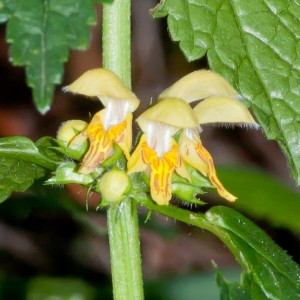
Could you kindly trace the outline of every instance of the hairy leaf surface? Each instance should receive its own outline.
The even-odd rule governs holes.
[[[0,14],[0,22],[8,21],[7,26],[7,41],[11,44],[10,51],[10,58],[14,65],[19,66],[25,66],[28,85],[32,88],[34,99],[36,106],[41,113],[46,113],[50,107],[54,90],[54,85],[61,83],[63,70],[63,64],[68,58],[68,48],[83,50],[87,46],[90,34],[88,25],[95,25],[96,21],[93,2],[110,2],[112,1],[74,0],[66,0],[62,1],[56,0],[30,0],[22,1],[14,0],[10,1],[6,0],[1,1]]]
[[[54,171],[61,160],[60,155],[55,156],[53,151],[52,153],[50,149],[47,152],[47,146],[52,141],[45,137],[37,143],[38,147],[29,139],[25,137],[9,137],[0,139],[0,202],[3,201],[9,197],[12,191],[17,191],[22,192],[31,186],[34,180],[44,176],[48,170]]]
[[[4,201],[10,196],[13,191],[23,192],[31,186],[35,179],[42,177],[46,174],[46,169],[32,163],[12,158],[2,157],[0,159],[0,202]]]
[[[152,11],[154,17],[168,17],[168,25],[171,36],[174,41],[178,41],[181,49],[189,61],[197,59],[206,54],[211,68],[225,77],[235,86],[241,95],[245,104],[251,106],[268,139],[274,139],[279,143],[288,159],[295,181],[300,185],[300,153],[299,149],[300,139],[300,60],[299,56],[300,46],[300,1],[284,0],[273,1],[269,0],[241,1],[237,0],[217,0],[213,1],[199,0],[162,0],[158,6]]]

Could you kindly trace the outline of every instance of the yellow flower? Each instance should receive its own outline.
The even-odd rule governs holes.
[[[81,94],[91,97],[96,97],[100,99],[105,108],[95,114],[86,129],[79,134],[75,138],[71,143],[73,145],[81,144],[84,140],[89,139],[90,145],[89,149],[84,158],[78,172],[84,174],[89,174],[101,163],[113,153],[113,143],[118,144],[123,151],[127,159],[129,159],[129,153],[132,141],[132,112],[135,111],[139,104],[139,100],[123,83],[113,72],[103,69],[94,69],[86,72],[73,83],[64,90]]]
[[[193,128],[197,126],[198,121],[190,106],[181,99],[173,98],[168,98],[163,100],[140,115],[137,121],[144,133],[141,137],[138,145],[128,161],[128,174],[132,173],[145,171],[150,173],[150,190],[152,199],[160,205],[167,205],[171,199],[172,195],[171,181],[174,170],[181,176],[189,180],[191,179],[188,171],[180,156],[178,145],[172,136],[179,130],[185,128]]]
[[[174,171],[190,181],[190,175],[185,165],[187,163],[209,178],[211,182],[216,188],[219,194],[230,202],[237,199],[225,189],[217,177],[212,157],[202,144],[199,136],[201,129],[199,124],[214,123],[244,124],[254,127],[258,126],[246,107],[237,100],[239,96],[232,86],[221,76],[211,71],[196,71],[184,77],[159,95],[158,104],[145,111],[136,121],[144,132],[137,147],[128,161],[128,173],[145,171],[150,173],[150,190],[153,200],[160,205],[168,205],[172,195],[172,175]],[[182,131],[178,145],[172,136],[181,129]],[[209,98],[199,103],[192,111],[188,103]]]
[[[198,100],[209,98],[200,102],[193,110],[198,119],[198,124],[205,124],[214,123],[243,125],[256,128],[258,125],[255,121],[246,107],[238,100],[239,96],[232,86],[222,77],[218,74],[211,71],[202,70],[196,71],[185,76],[179,80],[169,88],[159,95],[159,99],[163,99],[163,97],[179,97],[188,103]],[[185,129],[180,138],[179,145],[180,153],[184,161],[199,171],[204,175],[209,177],[210,181],[214,185],[221,196],[229,201],[235,201],[236,197],[229,193],[223,186],[217,177],[212,157],[208,151],[203,146],[200,139],[200,131],[197,127],[190,129]]]

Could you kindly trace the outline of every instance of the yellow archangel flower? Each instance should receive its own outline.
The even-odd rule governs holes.
[[[172,136],[179,130],[183,128],[193,128],[197,126],[198,121],[190,106],[181,99],[173,98],[166,98],[140,115],[137,121],[144,133],[141,137],[138,145],[128,161],[128,174],[136,172],[146,171],[150,172],[150,182],[151,196],[155,202],[161,205],[167,205],[171,199],[172,195],[171,181],[174,170],[181,176],[190,180],[190,175],[179,153],[179,147]]]
[[[105,108],[95,114],[85,130],[80,133],[72,142],[72,145],[81,144],[84,140],[89,139],[90,145],[89,149],[84,158],[78,172],[84,174],[89,174],[101,163],[113,153],[113,143],[118,144],[123,151],[127,159],[129,159],[129,153],[132,141],[132,112],[135,111],[139,104],[139,100],[123,83],[113,72],[101,68],[91,70],[86,72],[73,83],[64,90],[85,95],[91,97],[96,97],[100,99]]]
[[[165,97],[175,97],[175,95],[188,103],[198,100],[203,100],[193,110],[197,117],[199,125],[216,123],[246,126],[257,128],[258,124],[255,121],[246,107],[238,100],[239,96],[232,86],[220,75],[211,71],[202,70],[189,73],[159,95],[159,100]],[[210,154],[203,146],[199,135],[201,130],[200,126],[192,129],[185,129],[181,135],[179,143],[180,153],[184,161],[202,173],[203,175],[208,176],[212,184],[216,187],[218,192],[221,196],[229,201],[235,201],[237,198],[228,192],[217,178],[213,160]]]
[[[237,100],[238,94],[224,78],[217,74],[210,71],[196,71],[184,77],[160,95],[158,104],[150,108],[137,119],[138,124],[144,132],[137,147],[128,162],[128,173],[146,171],[150,172],[150,186],[152,199],[160,205],[167,205],[172,197],[171,181],[174,170],[181,176],[190,180],[190,175],[185,165],[187,163],[209,178],[212,184],[216,187],[219,194],[230,202],[237,199],[225,189],[217,177],[212,157],[202,144],[199,136],[201,129],[199,124],[214,123],[244,124],[256,127],[256,123],[245,106]],[[188,103],[205,98],[210,98],[201,102],[192,110]],[[181,129],[182,133],[178,145],[172,136]]]

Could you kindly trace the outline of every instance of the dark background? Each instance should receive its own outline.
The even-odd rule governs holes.
[[[90,211],[85,213],[85,192],[79,187],[71,185],[63,189],[47,187],[42,192],[37,184],[32,190],[24,194],[14,193],[10,199],[0,205],[0,292],[2,299],[22,299],[27,292],[27,299],[36,299],[29,292],[33,278],[55,278],[59,287],[65,287],[68,283],[57,278],[69,278],[87,283],[92,290],[102,287],[96,291],[98,299],[110,298],[110,276],[109,251],[106,230],[105,211],[96,212],[95,207],[100,199],[98,195],[91,196],[89,203]],[[26,136],[35,141],[45,135],[55,136],[57,129],[62,122],[71,119],[89,120],[89,113],[93,114],[102,108],[101,103],[62,92],[62,86],[70,84],[86,70],[102,66],[101,55],[101,7],[97,6],[98,26],[91,28],[92,38],[87,51],[71,51],[69,62],[65,64],[64,82],[56,89],[51,110],[44,117],[38,113],[33,104],[31,90],[27,87],[24,69],[20,67],[13,67],[9,61],[9,46],[5,40],[5,24],[0,27],[0,137],[19,135]],[[166,299],[152,292],[166,286],[165,282],[182,275],[186,278],[192,274],[213,270],[212,259],[222,268],[237,268],[237,263],[232,255],[218,239],[209,233],[166,218],[154,213],[151,220],[145,224],[146,211],[141,210],[141,242],[147,299]],[[166,27],[166,20],[153,20],[149,14],[149,9],[155,7],[155,0],[142,1],[134,0],[133,4],[132,37],[132,62],[133,90],[142,102],[136,116],[147,108],[151,98],[155,99],[160,92],[181,77],[194,70],[208,67],[205,58],[190,64],[186,61],[177,44],[171,42]],[[201,138],[203,143],[212,155],[217,166],[228,165],[235,167],[248,166],[270,174],[297,191],[290,174],[286,159],[275,141],[267,141],[261,130],[254,130],[237,128],[228,129],[205,125]],[[299,262],[299,236],[286,228],[275,228],[265,220],[253,219],[257,224],[267,231],[269,235]],[[205,199],[208,203],[202,210],[216,204],[227,205],[224,201],[214,196],[206,195]],[[161,284],[152,289],[151,284]]]

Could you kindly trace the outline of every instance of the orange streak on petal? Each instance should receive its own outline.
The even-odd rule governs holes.
[[[128,174],[145,171],[149,162],[148,162],[145,151],[143,151],[143,146],[146,141],[146,139],[145,134],[143,134],[140,139],[139,143],[130,157],[127,163]]]
[[[228,192],[223,186],[217,177],[216,172],[214,165],[213,160],[210,154],[201,144],[202,143],[197,143],[195,148],[196,148],[197,153],[201,159],[207,163],[208,169],[208,176],[213,185],[217,188],[218,193],[227,200],[232,202],[236,200],[237,198]]]
[[[132,142],[132,113],[128,113],[127,117],[126,118],[122,124],[126,121],[124,129],[120,135],[115,139],[115,141],[123,151],[128,161],[130,157],[130,150]]]
[[[171,200],[172,194],[171,184],[172,174],[179,161],[179,156],[178,147],[176,143],[174,143],[170,151],[166,152],[162,157],[158,157],[156,153],[153,149],[149,148],[146,142],[143,145],[143,150],[145,153],[145,159],[150,165],[151,171],[150,180],[151,196],[156,203],[160,205],[168,205],[169,201]]]
[[[119,124],[112,126],[106,131],[101,121],[101,111],[94,116],[91,122],[88,126],[87,130],[87,134],[90,142],[90,146],[88,151],[84,157],[81,166],[77,172],[84,174],[88,174],[92,172],[95,168],[107,158],[111,151],[113,142],[123,133],[127,125],[126,120]]]
[[[183,135],[181,139],[179,150],[180,148],[180,153],[184,161],[188,164],[196,169],[200,172],[205,176],[207,176],[208,170],[206,159],[204,160],[197,152],[196,146],[198,142],[199,143],[201,144],[201,142],[199,138],[195,142],[190,139],[184,134]]]

